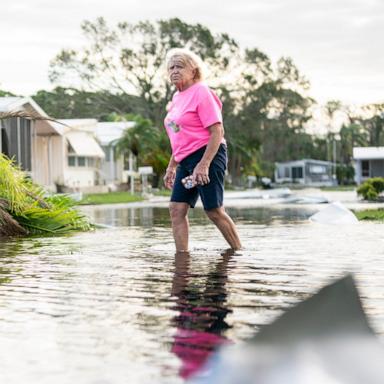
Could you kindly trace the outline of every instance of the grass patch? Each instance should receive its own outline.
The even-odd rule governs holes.
[[[384,221],[384,208],[379,208],[377,209],[369,209],[360,211],[356,211],[354,212],[356,216],[359,220],[363,220],[380,221]]]
[[[172,191],[167,189],[161,189],[159,190],[152,190],[153,195],[158,196],[171,196]]]
[[[141,195],[133,194],[126,192],[108,192],[110,193],[88,194],[84,195],[84,198],[77,204],[84,205],[110,204],[121,203],[128,203],[142,201],[145,199]]]
[[[352,185],[344,185],[346,186],[341,185],[339,186],[334,186],[324,187],[320,187],[320,190],[325,191],[352,191],[356,190],[356,186]]]

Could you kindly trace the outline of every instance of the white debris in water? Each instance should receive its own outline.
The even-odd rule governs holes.
[[[310,221],[323,224],[354,224],[358,223],[358,220],[351,210],[345,207],[341,202],[337,201],[330,204],[324,209],[311,216],[309,219]]]

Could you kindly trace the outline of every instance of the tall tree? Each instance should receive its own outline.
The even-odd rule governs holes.
[[[95,118],[103,122],[110,113],[116,113],[121,115],[129,113],[143,113],[142,105],[138,97],[126,94],[113,94],[107,91],[91,92],[83,91],[73,88],[56,87],[52,91],[40,90],[32,97],[43,109],[49,115],[58,118]]]
[[[278,62],[275,69],[268,58],[257,52],[247,52],[255,69],[247,77],[248,85],[243,87],[245,90],[243,107],[239,113],[243,127],[244,140],[247,144],[247,153],[252,153],[252,149],[256,149],[260,146],[264,167],[271,177],[275,161],[284,161],[299,157],[310,152],[308,145],[309,136],[304,133],[304,126],[311,116],[310,108],[314,101],[305,94],[310,84],[301,74],[290,58],[281,58]]]
[[[354,123],[355,124],[343,125],[340,131],[340,162],[345,165],[351,165],[353,156],[353,147],[358,146],[366,146],[368,142],[368,137],[367,133],[362,125]]]
[[[384,104],[370,104],[363,107],[363,112],[366,117],[361,120],[361,122],[365,128],[369,136],[369,146],[384,146]]]
[[[166,77],[164,62],[166,53],[170,48],[183,46],[189,47],[196,52],[210,65],[217,70],[226,68],[233,54],[238,48],[236,43],[226,34],[213,35],[208,29],[200,24],[187,24],[176,18],[168,20],[161,20],[155,23],[147,21],[132,24],[125,22],[120,23],[115,27],[108,26],[104,18],[99,18],[94,21],[83,21],[81,28],[88,41],[88,45],[80,51],[70,50],[62,50],[50,64],[50,79],[55,83],[64,83],[96,92],[108,92],[118,94],[135,94],[140,98],[145,109],[144,116],[154,121],[157,126],[162,126],[165,110],[172,91]]]
[[[313,101],[305,95],[309,84],[289,58],[281,58],[274,67],[267,55],[255,48],[242,50],[235,41],[226,34],[213,34],[205,27],[199,24],[187,24],[176,18],[152,23],[147,21],[135,24],[121,23],[111,28],[102,17],[93,22],[85,21],[82,25],[82,29],[88,40],[88,45],[81,51],[62,50],[51,63],[50,76],[51,80],[62,84],[66,82],[103,94],[107,92],[121,95],[136,94],[141,102],[143,116],[153,121],[156,127],[162,127],[167,104],[173,91],[166,79],[165,54],[170,48],[183,46],[197,52],[210,69],[209,83],[217,91],[224,103],[224,122],[230,153],[229,165],[231,174],[236,181],[249,169],[260,169],[258,162],[265,160],[272,163],[278,159],[287,159],[293,156],[287,153],[297,147],[308,150],[308,138],[303,133],[304,124],[309,118],[309,108]],[[285,140],[298,133],[297,139],[303,139],[302,145],[295,139]]]
[[[8,91],[3,90],[0,90],[0,97],[12,97],[17,96],[13,93]]]

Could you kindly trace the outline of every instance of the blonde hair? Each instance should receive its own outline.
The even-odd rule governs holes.
[[[167,52],[166,57],[166,69],[168,70],[170,62],[173,58],[178,57],[188,66],[196,71],[195,75],[194,80],[199,81],[204,80],[206,69],[205,71],[205,66],[201,58],[196,54],[190,50],[185,48],[172,48]]]

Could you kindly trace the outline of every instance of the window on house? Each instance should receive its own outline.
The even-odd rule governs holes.
[[[95,159],[90,157],[88,157],[87,160],[87,166],[90,167],[94,167],[95,165]]]
[[[9,157],[9,137],[8,139],[6,128],[4,123],[1,128],[1,135],[0,139],[1,145],[0,152],[4,154]],[[0,123],[1,125],[1,120]]]
[[[303,177],[303,168],[301,167],[292,167],[292,178],[295,179],[302,179]]]
[[[15,117],[10,119],[10,136],[9,134],[10,139],[9,144],[10,142],[10,149],[9,153],[10,157],[15,157],[16,162],[20,164],[19,151],[19,134],[18,136],[19,131],[18,126],[18,120],[20,119]]]
[[[71,167],[75,167],[76,165],[76,157],[74,156],[69,156],[68,159],[68,166]]]
[[[362,163],[362,176],[365,177],[369,177],[370,175],[370,164],[369,160],[363,160]]]
[[[322,165],[310,165],[309,170],[310,173],[313,174],[325,174],[326,172],[326,167]]]
[[[31,121],[24,119],[19,119],[19,134],[20,156],[20,164],[22,168],[27,171],[31,171]]]
[[[77,166],[81,167],[85,167],[86,163],[86,158],[82,156],[78,156],[80,157],[77,157]]]
[[[290,178],[290,168],[288,167],[284,167],[284,177],[286,178]]]

